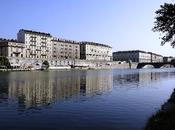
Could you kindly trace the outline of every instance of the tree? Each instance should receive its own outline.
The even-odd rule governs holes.
[[[175,47],[175,4],[169,3],[164,3],[164,5],[162,5],[161,4],[160,9],[159,9],[155,12],[156,14],[153,30],[155,32],[162,32],[160,33],[164,36],[161,37],[162,42],[161,40],[161,45],[164,45],[166,43],[170,43],[173,48]]]
[[[49,67],[49,63],[46,59],[42,64],[44,68],[48,69]]]
[[[4,57],[0,57],[0,65],[1,67],[10,68],[11,66],[9,61],[8,58]]]

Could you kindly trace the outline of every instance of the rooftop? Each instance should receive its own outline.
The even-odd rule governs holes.
[[[86,44],[98,46],[102,46],[112,48],[111,46],[104,44],[92,42],[85,41],[81,41],[83,42],[80,42],[80,44]]]
[[[53,41],[55,41],[67,43],[80,44],[79,42],[72,40],[63,39],[59,38],[53,38],[52,42]]]
[[[47,33],[35,31],[30,30],[20,29],[19,32],[22,31],[26,33],[28,33],[40,35],[51,37],[51,34],[49,33]]]
[[[150,52],[148,52],[140,50],[129,50],[125,51],[121,51],[113,52],[114,54],[117,53],[129,53],[138,52],[151,54],[159,56],[163,56],[162,55]]]
[[[10,42],[23,43],[21,42],[20,42],[15,39],[10,39],[0,38],[0,42]]]

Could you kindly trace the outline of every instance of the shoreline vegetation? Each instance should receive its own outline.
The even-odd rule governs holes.
[[[163,104],[160,110],[155,113],[155,114],[150,117],[144,129],[147,130],[175,130],[175,88],[174,90],[167,102]]]

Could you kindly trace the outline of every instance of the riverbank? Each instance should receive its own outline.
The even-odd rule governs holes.
[[[161,110],[160,110],[149,119],[146,125],[145,130],[175,130],[175,88],[169,100],[164,104],[162,106]]]
[[[129,64],[130,63],[124,63],[120,64],[117,62],[111,62],[111,64],[103,64],[91,65],[87,66],[89,65],[84,66],[86,65],[79,66],[81,65],[77,66],[75,66],[73,67],[69,65],[65,66],[50,66],[48,70],[61,70],[76,69],[84,69],[82,70],[87,69],[135,69],[137,67],[137,63],[133,63],[130,67]],[[17,68],[13,69],[0,69],[0,72],[13,71],[28,71],[39,70],[43,70],[40,68]]]

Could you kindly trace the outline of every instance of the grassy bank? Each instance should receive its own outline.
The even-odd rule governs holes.
[[[148,121],[146,125],[145,130],[175,130],[175,89],[171,96],[169,100],[163,105],[162,106],[161,110],[160,110],[151,117]]]

